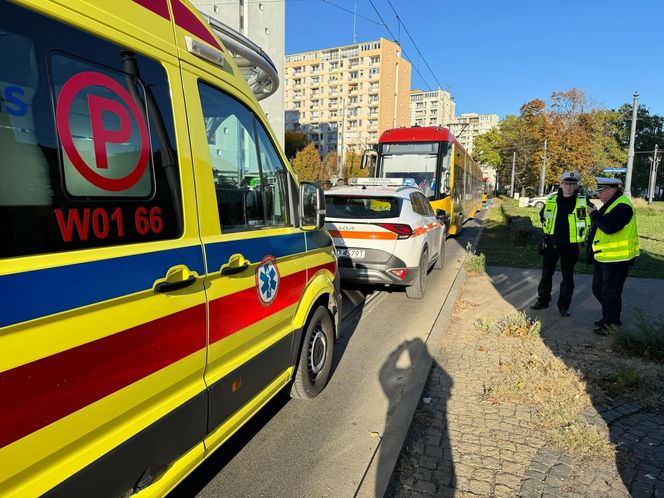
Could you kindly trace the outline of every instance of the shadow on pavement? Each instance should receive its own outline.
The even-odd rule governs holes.
[[[204,489],[247,444],[254,437],[291,401],[290,384],[285,387],[243,426],[193,472],[180,483],[168,496],[172,498],[188,498],[194,496],[213,496]],[[344,309],[348,310],[342,318],[341,327],[341,336],[335,345],[330,376],[330,382],[334,375],[352,336],[356,329],[365,306],[368,293],[364,292],[361,297],[359,303],[344,303]],[[345,306],[355,306],[352,311]]]
[[[400,496],[396,483],[402,483],[424,493],[433,490],[417,489],[416,482],[422,478],[420,472],[435,472],[435,478],[439,483],[438,496],[452,496],[456,483],[455,469],[451,453],[447,419],[447,404],[453,383],[451,378],[439,364],[429,354],[426,344],[419,339],[403,343],[392,352],[381,368],[379,375],[382,388],[389,402],[383,439],[379,448],[376,481],[376,498],[382,498],[382,488],[387,480],[385,476],[392,475],[384,495],[388,497]],[[406,441],[411,447],[409,453],[414,456],[411,461],[402,458],[399,466],[395,468],[395,463],[401,451],[404,438],[393,434],[400,429],[405,431],[412,416],[414,402],[410,411],[403,407],[409,403],[403,399],[408,396],[407,388],[418,391],[411,394],[419,398],[421,385],[411,381],[418,364],[431,366],[425,387],[416,410]],[[435,454],[427,455],[427,451],[434,451]],[[432,464],[427,467],[427,460]],[[430,389],[432,383],[436,388]]]
[[[572,316],[568,318],[560,316],[555,306],[561,278],[559,270],[554,276],[552,307],[535,312],[528,308],[536,300],[540,271],[513,268],[495,267],[486,269],[493,284],[500,295],[516,309],[525,311],[528,315],[542,319],[541,338],[547,347],[569,367],[575,369],[589,386],[586,390],[592,401],[594,410],[587,410],[580,416],[587,422],[608,427],[610,440],[616,447],[615,463],[626,490],[634,497],[657,496],[664,491],[664,413],[644,405],[633,396],[616,395],[598,387],[618,364],[629,361],[628,357],[622,358],[612,347],[611,339],[593,334],[593,322],[601,317],[601,307],[592,294],[592,275],[575,274],[575,289],[571,307]],[[635,278],[628,275],[623,294],[623,308],[622,315],[623,327],[636,328],[634,312],[637,308],[648,308],[647,303],[664,303],[664,287],[661,280]],[[657,313],[659,309],[650,307],[646,314]],[[605,364],[601,358],[607,358]]]

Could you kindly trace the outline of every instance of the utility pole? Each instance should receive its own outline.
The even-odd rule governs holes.
[[[649,180],[648,197],[648,204],[651,205],[653,200],[655,187],[656,185],[657,169],[660,158],[658,158],[658,144],[655,145],[654,154],[652,160],[652,166],[651,175]]]
[[[514,191],[515,171],[515,165],[516,151],[514,151],[513,154],[512,166],[511,179],[510,193],[510,197],[514,198]]]
[[[634,147],[636,127],[638,106],[638,99],[639,95],[638,92],[634,92],[633,97],[633,108],[628,155],[626,170],[626,174],[624,194],[631,199],[631,184],[633,165],[635,152]]]
[[[544,193],[545,175],[547,152],[547,140],[545,137],[544,146],[544,154],[542,157],[543,160],[540,173],[540,178],[538,195],[543,197]]]
[[[344,121],[345,123],[345,99],[342,95],[341,99],[342,103],[342,111],[340,131],[341,138],[340,143],[341,144],[339,158],[339,170],[338,174],[339,178],[343,178],[343,172],[344,150],[344,144],[345,126]]]

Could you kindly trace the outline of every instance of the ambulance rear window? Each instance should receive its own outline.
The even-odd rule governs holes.
[[[8,2],[0,1],[0,182],[0,223],[3,229],[0,258],[145,242],[179,237],[183,232],[181,196],[169,85],[165,70],[157,61]]]
[[[330,195],[326,197],[326,216],[334,218],[346,218],[350,219],[354,218],[361,219],[366,218],[370,219],[393,218],[398,217],[401,211],[402,201],[400,198],[388,197]]]

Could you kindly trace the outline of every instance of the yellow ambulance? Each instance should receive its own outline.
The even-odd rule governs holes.
[[[255,98],[233,58],[198,12],[183,0],[0,0],[0,405],[0,496],[153,496],[166,494],[279,391],[289,387],[294,398],[314,398],[328,383],[340,308],[336,258],[330,235],[324,231],[324,196],[317,186],[296,181]]]

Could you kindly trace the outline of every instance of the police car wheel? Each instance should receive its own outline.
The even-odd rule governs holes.
[[[328,382],[331,370],[334,338],[334,329],[332,320],[326,308],[319,306],[311,316],[305,328],[302,345],[290,394],[292,398],[301,399],[313,399],[322,391]]]
[[[434,269],[439,270],[444,268],[445,257],[446,251],[446,239],[444,234],[441,238],[440,247],[438,255],[438,257],[435,264]]]
[[[538,203],[535,203],[534,207],[538,209],[539,209],[543,208],[545,204],[541,202],[536,202]]]
[[[412,299],[420,299],[424,296],[426,289],[426,282],[428,266],[428,251],[425,249],[422,254],[419,265],[417,277],[412,285],[406,288],[406,296]]]

